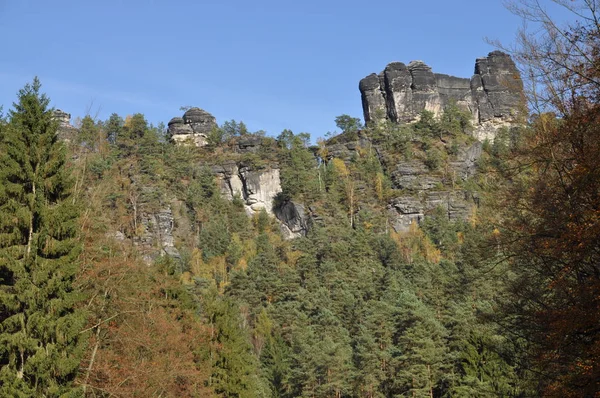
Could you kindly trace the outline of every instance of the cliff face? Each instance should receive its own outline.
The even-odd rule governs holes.
[[[263,210],[280,221],[281,229],[287,239],[304,235],[308,228],[302,205],[290,202],[275,207],[275,199],[282,191],[280,177],[280,170],[277,162],[263,160],[263,165],[259,166],[244,160],[244,155],[259,156],[268,154],[267,158],[273,158],[273,149],[263,145],[264,141],[263,137],[256,135],[236,137],[235,142],[220,148],[226,153],[225,160],[217,161],[212,165],[212,169],[223,197],[232,200],[237,197],[243,201],[246,213],[250,216]],[[207,136],[213,129],[218,128],[215,118],[210,113],[194,106],[186,111],[182,117],[174,117],[168,124],[168,135],[172,143],[183,145],[193,145],[199,147],[205,147],[208,143]]]
[[[273,205],[275,196],[281,192],[281,187],[278,168],[274,167],[262,169],[255,169],[233,162],[215,166],[212,168],[217,177],[222,195],[230,200],[238,197],[243,200],[247,215],[251,215],[264,209],[268,214],[273,215]]]
[[[339,158],[348,163],[359,157],[361,148],[371,148],[375,153],[397,195],[387,201],[387,216],[390,226],[397,232],[407,232],[413,222],[419,224],[436,211],[440,210],[451,220],[467,220],[479,202],[478,193],[460,188],[468,180],[476,175],[478,169],[477,162],[482,155],[483,147],[481,142],[471,140],[458,148],[457,153],[450,157],[442,168],[431,170],[426,164],[424,158],[398,159],[385,148],[385,143],[380,140],[372,140],[364,130],[355,134],[342,134],[329,140],[325,145],[330,158]],[[420,146],[422,137],[415,136],[412,142],[416,147]]]
[[[395,122],[415,122],[423,110],[433,112],[437,117],[451,101],[471,113],[475,129],[473,134],[478,140],[493,139],[497,130],[501,127],[510,126],[518,122],[523,109],[523,84],[519,72],[510,56],[500,51],[493,51],[487,57],[476,59],[474,75],[469,79],[434,73],[429,66],[420,61],[414,61],[406,65],[400,62],[392,62],[378,75],[373,73],[360,81],[359,88],[361,93],[364,117],[366,122],[374,121],[385,118]]]
[[[385,119],[398,123],[409,123],[417,120],[424,109],[440,116],[447,104],[454,103],[471,113],[476,139],[493,138],[500,127],[516,125],[519,121],[524,86],[514,63],[509,56],[500,52],[494,52],[476,61],[474,77],[468,79],[433,73],[430,67],[417,60],[406,65],[398,62],[390,63],[381,74],[367,76],[360,84],[365,121]],[[406,155],[384,143],[390,136],[369,136],[370,128],[332,138],[326,143],[328,158],[336,157],[350,163],[361,157],[361,151],[368,148],[373,150],[393,191],[384,204],[377,204],[395,231],[407,231],[413,222],[419,223],[439,208],[451,219],[467,219],[478,202],[477,194],[465,189],[465,182],[477,172],[476,160],[482,155],[482,144],[467,136],[450,152],[451,143],[436,142],[437,147],[426,149],[424,137],[412,136],[406,144],[416,150]],[[282,191],[280,172],[287,172],[283,163],[280,170],[281,150],[273,139],[253,134],[238,134],[219,147],[207,146],[209,135],[218,127],[214,116],[199,108],[190,108],[180,117],[173,118],[168,124],[168,135],[173,144],[206,147],[197,150],[203,160],[210,165],[222,195],[229,200],[242,199],[247,214],[252,215],[263,210],[279,220],[283,236],[288,239],[304,236],[314,223],[319,223],[322,209],[310,202],[302,203],[291,198],[275,200]],[[184,202],[166,192],[159,203],[137,203],[136,212],[138,227],[133,241],[149,264],[159,256],[181,257],[175,243],[189,239],[192,230]],[[78,132],[70,123],[70,115],[57,110],[56,117],[60,125],[59,133],[66,141]],[[426,160],[428,150],[447,151],[443,167],[432,167]],[[358,181],[356,192],[366,192],[367,181]],[[140,191],[153,190],[152,186],[139,186]]]

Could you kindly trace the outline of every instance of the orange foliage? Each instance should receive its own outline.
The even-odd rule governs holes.
[[[600,139],[600,106],[576,102],[570,110],[571,114],[559,120],[549,115],[540,116],[534,125],[527,151],[520,160],[531,166],[525,190],[515,186],[510,199],[512,221],[507,229],[518,232],[519,240],[506,243],[520,259],[519,266],[528,271],[524,277],[534,295],[528,304],[525,316],[536,348],[535,361],[545,374],[545,395],[566,397],[599,396],[600,388]]]
[[[435,247],[433,243],[423,232],[415,221],[413,221],[410,226],[409,231],[397,233],[393,231],[390,232],[390,236],[397,244],[405,260],[409,263],[413,263],[417,256],[422,258],[431,263],[439,263],[441,259],[441,251]]]
[[[90,296],[87,307],[92,315],[89,328],[90,340],[87,353],[82,363],[79,381],[86,389],[86,396],[147,397],[157,396],[168,397],[200,397],[211,396],[210,392],[204,385],[210,371],[209,365],[202,357],[203,350],[208,346],[208,333],[192,310],[183,309],[178,295],[182,288],[175,279],[139,263],[131,255],[124,246],[107,237],[103,242],[95,242],[97,247],[101,244],[102,252],[94,251],[94,247],[88,247],[88,268],[78,281]]]

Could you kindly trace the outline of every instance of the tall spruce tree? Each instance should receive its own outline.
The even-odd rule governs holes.
[[[79,389],[72,385],[80,362],[81,347],[80,334],[86,319],[76,308],[78,295],[72,287],[77,268],[79,245],[76,237],[77,227],[77,206],[71,194],[71,183],[66,165],[64,146],[57,137],[58,125],[49,106],[49,99],[40,92],[40,81],[36,78],[19,91],[17,101],[8,115],[8,122],[0,128],[0,396],[13,397],[50,397],[79,396]]]

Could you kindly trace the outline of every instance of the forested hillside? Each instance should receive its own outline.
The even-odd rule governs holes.
[[[0,123],[0,397],[595,397],[600,396],[600,243],[599,32],[595,7],[587,7],[587,18],[564,30],[546,24],[545,47],[526,34],[514,57],[536,75],[545,90],[529,92],[530,117],[520,108],[519,119],[494,130],[493,139],[478,141],[471,113],[460,103],[449,99],[437,114],[424,109],[412,123],[375,117],[366,124],[346,114],[335,118],[341,133],[312,143],[310,134],[286,130],[274,136],[249,131],[244,123],[231,120],[218,125],[209,113],[192,107],[166,127],[150,125],[143,114],[113,115],[106,121],[87,116],[71,124],[64,113],[56,112],[37,78],[25,85]],[[541,19],[535,8],[522,8]]]

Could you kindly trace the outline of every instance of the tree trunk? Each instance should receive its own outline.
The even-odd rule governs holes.
[[[31,250],[32,243],[33,239],[33,228],[34,214],[34,210],[36,191],[36,185],[34,181],[32,184],[33,203],[31,203],[30,210],[31,212],[29,224],[29,230],[28,235],[27,250],[26,254],[28,258],[29,257]]]

